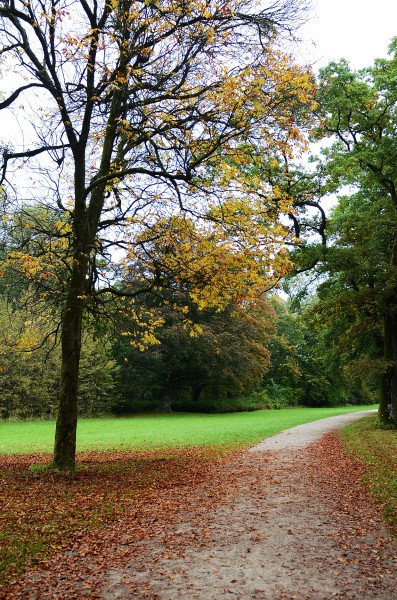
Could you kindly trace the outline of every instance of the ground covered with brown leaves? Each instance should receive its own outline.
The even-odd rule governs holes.
[[[169,600],[180,598],[191,600],[230,598],[282,600],[295,598],[312,600],[334,598],[393,599],[397,588],[397,544],[385,529],[379,509],[370,499],[362,482],[362,466],[345,456],[338,433],[332,432],[305,449],[253,452],[245,451],[226,456],[216,456],[208,450],[186,450],[169,455],[120,455],[109,457],[85,456],[82,470],[65,482],[64,476],[49,473],[31,473],[22,465],[2,465],[3,471],[18,469],[20,485],[9,490],[9,515],[15,515],[14,529],[41,521],[41,529],[64,527],[64,540],[50,531],[47,537],[38,531],[30,536],[45,545],[41,558],[6,587],[0,597],[6,599],[117,599],[142,598]],[[18,479],[14,471],[9,483]],[[103,508],[109,506],[107,517]]]

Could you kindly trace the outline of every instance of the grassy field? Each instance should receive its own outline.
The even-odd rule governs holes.
[[[81,419],[78,425],[77,451],[98,450],[141,450],[161,448],[183,448],[191,446],[216,445],[230,445],[237,447],[250,445],[288,428],[308,422],[341,414],[374,408],[366,406],[353,407],[288,409],[222,414],[161,414],[123,418]],[[48,453],[52,451],[55,428],[54,421],[35,421],[33,422],[0,422],[0,454]]]
[[[350,455],[364,463],[366,475],[365,480],[374,499],[381,504],[384,513],[394,533],[397,534],[397,430],[391,430],[380,428],[375,415],[353,423],[342,430],[342,437],[345,447]]]

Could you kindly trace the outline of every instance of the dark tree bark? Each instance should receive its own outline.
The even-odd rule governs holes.
[[[385,347],[384,352],[384,356],[386,367],[382,377],[380,405],[379,406],[379,418],[382,423],[386,425],[392,425],[397,426],[397,312],[385,317],[384,324]]]
[[[82,334],[82,324],[84,305],[84,296],[86,289],[86,277],[88,266],[87,256],[82,253],[78,253],[79,260],[75,258],[69,292],[62,320],[61,343],[61,376],[58,411],[57,416],[53,463],[56,468],[62,470],[72,470],[75,466],[77,419],[77,409],[79,374]]]
[[[160,398],[160,400],[159,407],[160,405],[160,411],[163,412],[167,413],[172,412],[172,396],[168,393],[164,390]]]
[[[81,349],[82,306],[75,305],[71,299],[65,310],[65,314],[62,325],[62,358],[60,392],[56,428],[53,465],[59,469],[74,469],[75,465],[77,418],[77,401],[79,374],[80,353]]]
[[[202,384],[198,384],[193,387],[192,392],[192,397],[191,395],[192,402],[198,402],[201,396],[203,391],[207,384],[203,383]]]
[[[384,352],[385,370],[382,376],[380,405],[379,406],[379,419],[383,424],[397,426],[397,291],[396,287],[392,284],[392,293],[387,293],[387,304],[385,310],[387,311],[384,318]],[[395,240],[392,252],[392,257],[391,261],[392,273],[397,273],[397,240]]]
[[[159,403],[159,407],[162,412],[172,412],[172,403],[174,392],[174,378],[172,374],[167,375],[165,383],[160,395]]]

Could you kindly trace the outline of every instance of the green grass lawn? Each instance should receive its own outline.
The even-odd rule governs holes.
[[[354,458],[363,462],[365,466],[365,482],[369,487],[371,493],[375,500],[381,504],[385,516],[395,534],[397,534],[397,430],[380,428],[376,416],[372,416],[351,424],[342,430],[342,438],[347,452]]]
[[[80,419],[78,426],[77,447],[78,451],[95,450],[141,450],[161,448],[182,448],[190,446],[217,445],[225,445],[239,447],[250,445],[290,427],[331,416],[373,408],[365,405],[355,407],[321,408],[307,408],[257,411],[253,412],[221,414],[185,414],[177,413],[136,416],[125,418],[112,418]],[[0,422],[0,454],[48,453],[52,452],[55,428],[54,421],[35,421],[33,422]]]

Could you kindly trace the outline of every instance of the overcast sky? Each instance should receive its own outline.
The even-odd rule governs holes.
[[[300,31],[300,35],[305,41],[301,49],[302,58],[307,62],[313,63],[315,68],[326,65],[329,61],[341,58],[346,58],[353,68],[358,68],[370,66],[375,58],[387,56],[387,48],[392,37],[397,35],[397,0],[311,0],[313,8],[309,21]]]
[[[313,65],[315,69],[325,65],[331,60],[336,60],[343,57],[349,60],[353,68],[359,68],[371,65],[376,57],[387,57],[387,48],[391,38],[397,34],[397,0],[310,0],[313,7],[306,25],[298,32],[303,41],[296,51],[296,58],[301,62]],[[0,137],[4,137],[4,132],[9,129],[9,117],[6,111],[1,111],[5,113],[0,123]],[[16,127],[18,138],[22,132]]]

